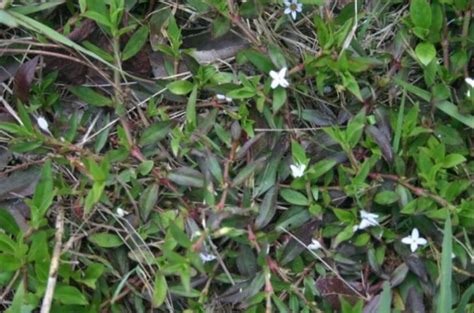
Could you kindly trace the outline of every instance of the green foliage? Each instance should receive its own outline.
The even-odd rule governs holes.
[[[6,108],[0,126],[0,285],[6,313],[40,311],[51,277],[56,275],[51,312],[76,311],[146,312],[151,310],[197,312],[236,310],[250,312],[470,312],[473,308],[472,273],[474,220],[472,132],[474,128],[473,88],[467,75],[472,72],[473,30],[471,14],[474,4],[464,0],[360,2],[305,0],[295,19],[285,13],[285,1],[182,0],[172,4],[158,1],[78,1],[20,2],[0,8],[0,23],[7,26],[5,52],[0,58],[5,73],[2,107]],[[274,88],[271,72],[285,69],[287,83]],[[26,62],[14,77],[7,77],[21,60]],[[59,260],[59,268],[51,274],[52,260]],[[29,61],[33,53],[43,56]]]

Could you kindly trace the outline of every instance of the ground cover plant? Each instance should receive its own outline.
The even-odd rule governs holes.
[[[357,0],[175,0],[106,0],[2,1],[0,5],[0,300],[1,312],[403,312],[474,312],[474,66],[472,55],[474,44],[473,0]]]

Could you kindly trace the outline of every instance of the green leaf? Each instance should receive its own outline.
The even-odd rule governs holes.
[[[365,124],[365,112],[366,111],[362,110],[347,124],[346,134],[347,142],[351,148],[355,147],[358,143],[363,133],[363,131]]]
[[[353,94],[359,101],[363,102],[363,100],[358,83],[357,82],[353,75],[348,72],[345,72],[342,76],[343,86]]]
[[[88,240],[98,246],[104,248],[111,248],[118,247],[124,244],[121,238],[118,236],[114,234],[106,233],[96,233],[87,237]]]
[[[466,311],[466,307],[470,301],[470,300],[474,294],[474,285],[471,285],[470,287],[466,289],[462,296],[456,309],[455,313],[465,313]]]
[[[147,26],[142,26],[134,33],[127,43],[125,47],[122,52],[122,60],[125,61],[131,58],[137,54],[140,51],[147,41],[148,37],[149,30]]]
[[[335,160],[331,159],[326,159],[318,162],[311,166],[309,170],[308,171],[309,174],[311,179],[316,179],[322,176],[333,168],[337,163]]]
[[[453,118],[464,124],[468,126],[472,129],[474,129],[474,115],[470,114],[464,114],[460,113],[457,106],[450,102],[446,101],[441,101],[443,102],[436,103],[436,107]]]
[[[181,167],[168,174],[168,179],[179,185],[183,186],[200,188],[204,187],[204,176],[198,171],[191,168],[185,167]]]
[[[271,220],[276,212],[277,191],[276,187],[272,187],[272,188],[268,190],[264,197],[261,205],[259,209],[259,213],[255,221],[255,225],[256,229],[260,229],[266,226]]]
[[[223,16],[218,16],[220,17],[215,18],[213,22],[212,23],[212,34],[214,38],[217,38],[222,36],[228,32],[230,28],[231,25],[229,19]]]
[[[103,26],[104,26],[110,30],[113,26],[108,16],[109,15],[103,15],[97,12],[93,11],[88,11],[82,14],[82,15],[94,21]]]
[[[17,20],[5,11],[4,10],[0,10],[0,23],[3,24],[8,27],[14,28],[18,26],[18,24]]]
[[[447,155],[443,162],[443,167],[446,168],[451,168],[456,166],[466,161],[466,158],[463,156],[459,154],[450,154],[448,155]]]
[[[158,199],[158,191],[159,189],[157,184],[152,184],[145,189],[140,197],[139,201],[140,209],[141,216],[144,221],[147,221],[150,214],[153,208],[156,204]]]
[[[192,130],[196,127],[196,106],[197,90],[197,86],[196,84],[193,88],[191,95],[189,97],[186,108],[186,121]]]
[[[275,115],[286,102],[287,96],[287,94],[286,89],[280,87],[273,90],[273,99],[272,106],[273,112]]]
[[[56,287],[53,298],[60,303],[64,304],[75,305],[86,305],[90,302],[88,302],[86,297],[85,296],[80,290],[75,287],[60,284],[56,286]]]
[[[384,191],[377,193],[377,194],[374,199],[376,203],[383,205],[388,205],[398,201],[399,197],[397,193],[392,191]]]
[[[48,209],[52,202],[54,197],[53,188],[52,170],[51,165],[51,160],[47,160],[44,165],[42,169],[40,181],[36,187],[35,192],[33,196],[32,203],[34,204],[34,208],[32,208],[32,213],[37,221],[42,218]]]
[[[182,247],[187,248],[191,247],[192,244],[190,240],[184,231],[179,228],[175,223],[171,223],[169,226],[169,231],[170,229],[171,234],[174,238]]]
[[[291,204],[297,205],[306,206],[309,204],[308,198],[303,194],[297,191],[290,189],[285,189],[281,190],[280,195],[284,200]]]
[[[416,55],[422,64],[426,66],[436,57],[436,50],[433,44],[427,42],[423,42],[418,44],[415,49]]]
[[[166,279],[164,275],[160,273],[157,273],[154,282],[152,301],[153,308],[157,308],[161,306],[164,302],[166,298],[167,292],[168,287]]]
[[[304,149],[297,141],[293,140],[292,139],[291,145],[291,149],[293,161],[297,164],[307,164],[308,160]]]
[[[437,306],[436,311],[438,313],[443,313],[450,312],[452,307],[452,264],[452,231],[451,220],[448,214],[445,224],[443,234],[442,252],[441,261],[441,268],[439,280],[440,282],[440,288]]]
[[[90,88],[88,87],[78,86],[76,87],[71,87],[70,86],[69,91],[75,95],[81,100],[89,104],[96,106],[110,106],[114,103],[113,102],[111,98],[106,97]]]
[[[248,60],[263,73],[268,73],[274,68],[273,64],[268,57],[260,52],[257,51],[252,49],[248,49],[243,51],[239,53],[239,55],[244,57]]]
[[[182,42],[182,38],[181,31],[176,22],[174,15],[171,15],[168,22],[168,29],[167,29],[170,42],[172,48],[175,53],[177,53],[180,47]]]
[[[427,29],[430,28],[431,24],[432,14],[430,4],[425,0],[412,0],[410,4],[410,16],[413,23],[416,27]]]
[[[64,3],[65,3],[65,0],[48,0],[47,2],[39,4],[35,4],[19,6],[10,8],[9,10],[26,15],[54,8],[55,7]],[[1,17],[0,15],[0,19],[1,21]]]
[[[8,210],[1,208],[0,209],[0,229],[4,230],[7,233],[17,236],[20,232],[21,231],[13,216],[12,216]]]
[[[192,83],[186,80],[179,80],[181,81],[176,81],[172,82],[167,85],[168,90],[174,94],[179,95],[185,95],[192,91],[194,86]]]
[[[383,285],[383,290],[381,295],[378,309],[377,313],[391,313],[391,302],[392,298],[391,291],[390,283],[389,281],[385,281]]]
[[[232,183],[232,186],[237,186],[241,184],[246,180],[252,175],[254,174],[257,167],[261,163],[258,161],[256,161],[251,163],[246,166],[241,170],[240,171],[234,179]]]
[[[161,140],[165,138],[170,132],[171,126],[171,121],[161,121],[155,123],[149,127],[145,129],[145,130],[140,138],[139,142],[140,146],[143,146],[152,144],[156,144]]]

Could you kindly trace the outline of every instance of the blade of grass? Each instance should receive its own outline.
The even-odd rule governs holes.
[[[449,216],[446,220],[443,235],[442,253],[441,260],[441,271],[439,279],[440,281],[440,289],[437,308],[436,312],[439,313],[451,312],[452,300],[451,286],[452,282],[452,231],[451,220]]]

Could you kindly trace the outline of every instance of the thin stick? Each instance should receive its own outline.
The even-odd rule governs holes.
[[[51,261],[47,286],[40,313],[49,313],[51,308],[53,298],[56,284],[59,266],[59,262],[61,254],[62,242],[62,238],[64,231],[64,209],[61,205],[58,208],[58,213],[56,219],[56,225],[55,244]]]

